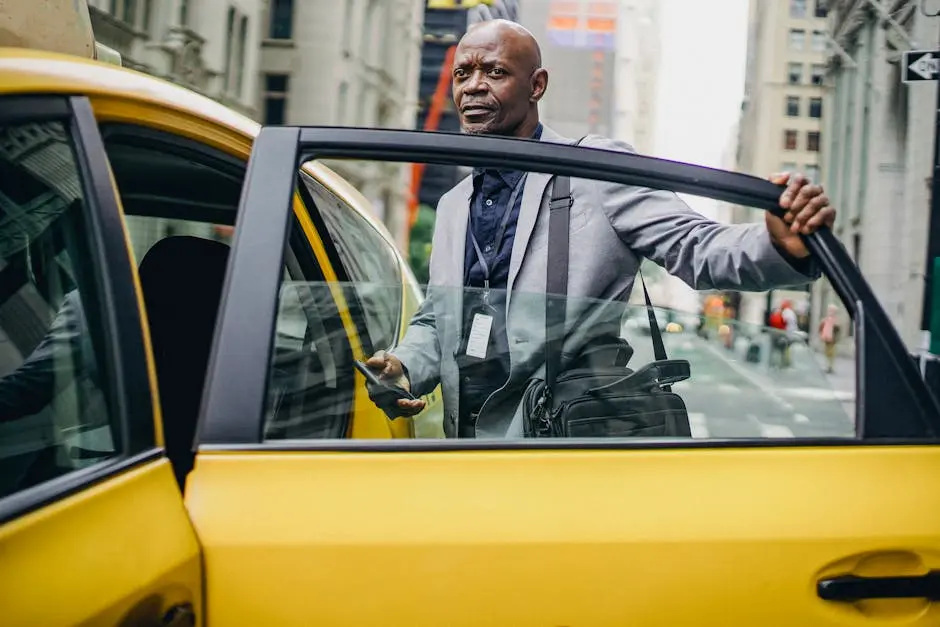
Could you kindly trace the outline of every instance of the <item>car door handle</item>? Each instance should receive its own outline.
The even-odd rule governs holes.
[[[909,598],[924,598],[934,601],[940,600],[940,571],[931,571],[924,575],[891,577],[864,577],[848,575],[821,580],[817,583],[817,593],[820,598],[830,601],[849,602],[866,599]]]

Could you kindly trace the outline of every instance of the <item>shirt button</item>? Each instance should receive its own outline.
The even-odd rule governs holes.
[[[492,206],[493,202],[493,200],[491,199],[487,199],[485,203],[487,207],[488,206]]]

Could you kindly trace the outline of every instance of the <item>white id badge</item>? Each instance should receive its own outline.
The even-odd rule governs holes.
[[[467,341],[466,354],[471,357],[482,359],[486,358],[493,321],[493,316],[485,314],[475,313],[473,319],[470,332]]]

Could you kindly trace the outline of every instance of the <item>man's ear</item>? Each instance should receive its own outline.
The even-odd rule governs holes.
[[[548,81],[548,72],[543,68],[539,68],[532,74],[531,85],[530,102],[537,103],[544,95],[547,89]]]

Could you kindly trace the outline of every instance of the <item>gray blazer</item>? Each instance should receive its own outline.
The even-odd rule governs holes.
[[[722,289],[757,291],[809,283],[820,276],[799,274],[776,250],[763,223],[723,225],[698,214],[672,192],[583,179],[571,179],[570,255],[565,339],[562,360],[562,370],[588,341],[601,336],[620,336],[621,321],[642,257],[650,259],[697,290]],[[455,437],[459,391],[458,369],[455,359],[462,331],[462,292],[466,236],[473,185],[468,176],[439,199],[430,260],[430,278],[425,302],[413,318],[401,344],[391,350],[407,368],[412,388],[417,394],[425,394],[442,384],[446,437]],[[486,401],[477,420],[476,435],[480,438],[522,437],[521,397],[528,379],[544,377],[545,302],[548,220],[551,175],[533,172],[527,176],[511,255],[507,299],[507,330],[511,364],[508,382]],[[634,153],[630,144],[590,135],[581,142],[581,146]],[[540,141],[575,143],[545,127]]]

